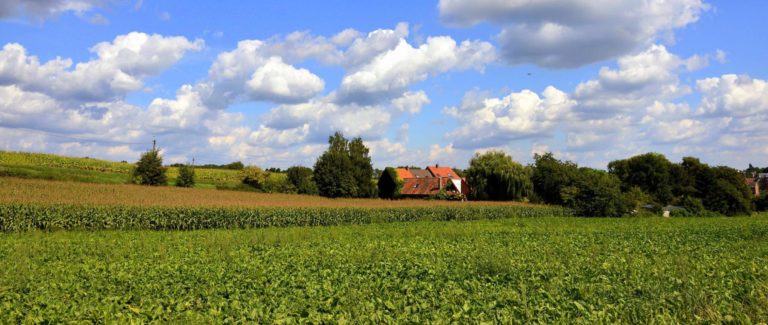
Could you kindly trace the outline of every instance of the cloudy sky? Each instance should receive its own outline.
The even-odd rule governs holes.
[[[663,153],[675,161],[692,154],[709,163],[744,168],[747,164],[768,165],[768,109],[768,1],[636,0],[582,0],[298,1],[217,1],[1,0],[0,15],[0,149],[41,152],[133,161],[157,139],[168,162],[224,163],[238,160],[264,167],[311,166],[333,131],[363,138],[372,150],[374,166],[443,164],[464,167],[475,152],[501,148],[522,163],[530,162],[533,153],[551,151],[558,157],[601,169],[612,160],[650,151]]]

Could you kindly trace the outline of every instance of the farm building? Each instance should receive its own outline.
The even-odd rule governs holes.
[[[453,195],[465,197],[469,194],[469,186],[464,178],[449,167],[436,166],[428,166],[424,169],[406,167],[393,169],[387,168],[390,172],[383,172],[379,182],[379,187],[383,197],[389,198],[398,197],[429,197],[437,195],[442,192],[448,195]]]
[[[756,178],[745,178],[745,182],[747,186],[755,197],[759,196],[760,192],[760,188],[759,183]]]
[[[768,188],[768,173],[761,173],[756,177],[749,177],[745,178],[745,182],[748,187],[754,196],[756,197],[760,195],[761,189]]]

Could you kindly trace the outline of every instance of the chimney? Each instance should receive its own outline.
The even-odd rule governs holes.
[[[437,168],[439,168],[439,164],[436,163],[435,166]]]

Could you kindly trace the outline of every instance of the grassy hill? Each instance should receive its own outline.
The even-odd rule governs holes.
[[[8,176],[26,178],[96,183],[111,184],[123,184],[130,183],[131,171],[134,165],[129,163],[108,161],[91,158],[70,157],[39,153],[15,152],[0,151],[0,176]],[[205,188],[229,188],[237,186],[240,182],[239,172],[235,170],[196,168],[196,187]],[[170,167],[168,171],[169,185],[174,185],[178,174],[178,168]]]

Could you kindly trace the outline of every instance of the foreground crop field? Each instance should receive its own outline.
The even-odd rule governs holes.
[[[768,216],[746,218],[656,219],[516,218],[490,221],[394,223],[356,226],[176,232],[134,231],[62,232],[29,232],[0,234],[0,317],[3,323],[88,321],[97,322],[159,321],[164,322],[326,322],[500,322],[629,323],[768,322]]]
[[[330,199],[318,196],[230,191],[207,189],[193,189],[169,187],[153,187],[123,184],[96,184],[25,179],[0,177],[0,203],[86,204],[103,205],[170,207],[240,207],[244,208],[265,207],[358,207],[363,208],[408,207],[457,206],[486,206],[493,205],[516,206],[532,206],[523,203],[505,202],[465,202],[410,200],[350,199]]]

